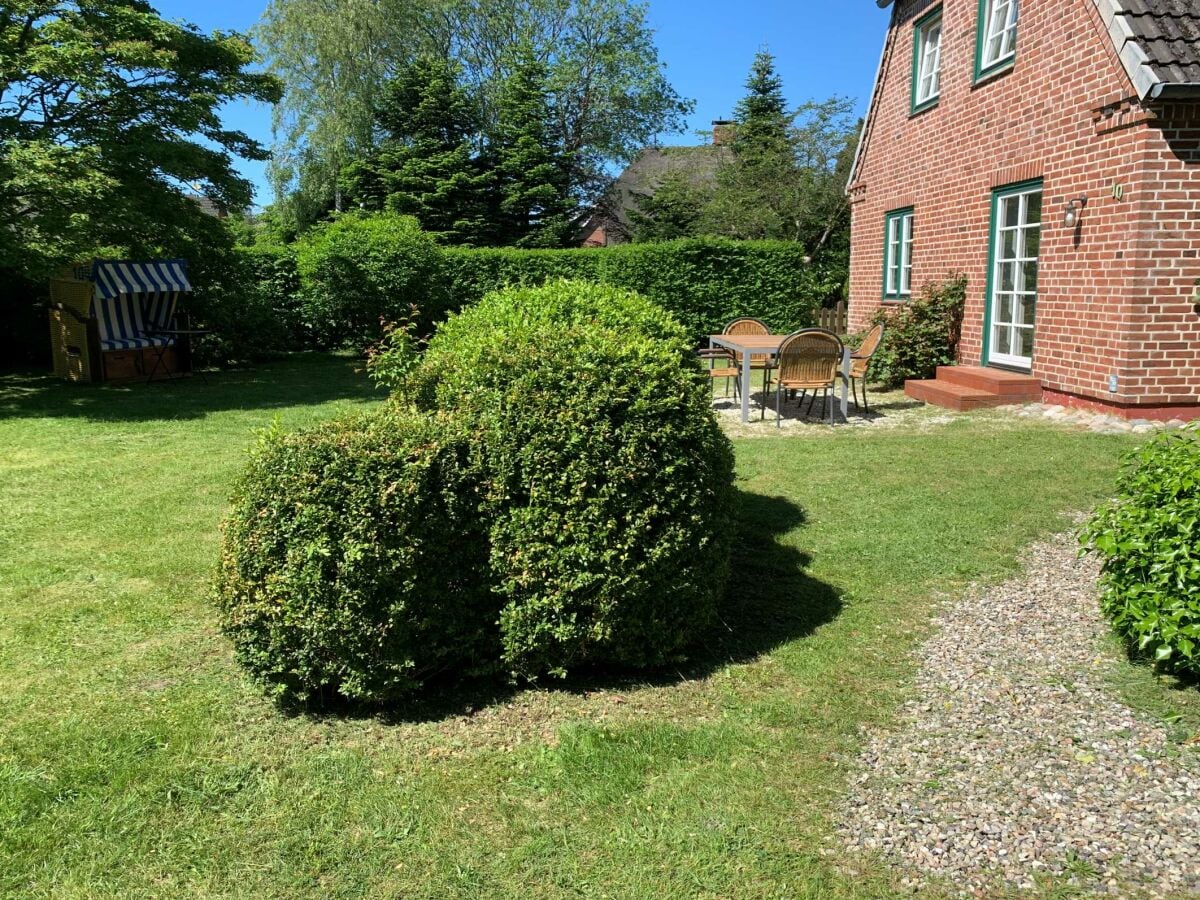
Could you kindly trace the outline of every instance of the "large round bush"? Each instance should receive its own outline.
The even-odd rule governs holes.
[[[1138,650],[1150,656],[1164,669],[1200,675],[1200,433],[1193,429],[1190,433],[1161,435],[1128,457],[1113,501],[1100,508],[1084,530],[1083,541],[1103,560],[1102,607],[1119,634]]]
[[[420,230],[416,218],[389,214],[362,215],[348,214],[311,232],[298,245],[297,260],[301,277],[301,304],[305,323],[320,346],[335,347],[346,345],[363,347],[381,336],[381,322],[402,319],[412,307],[422,307],[435,285],[440,253],[433,238]]]
[[[499,654],[495,624],[499,606],[488,589],[486,539],[474,506],[474,491],[462,482],[466,447],[445,420],[392,410],[335,422],[297,434],[270,433],[261,442],[236,487],[232,510],[224,526],[217,592],[223,627],[233,640],[238,659],[276,694],[308,701],[337,697],[385,702],[406,696],[439,672],[494,671]]]
[[[577,282],[561,282],[538,288],[515,288],[494,293],[447,322],[432,340],[409,392],[425,410],[452,414],[473,437],[473,466],[487,519],[492,582],[504,602],[499,618],[504,664],[512,673],[532,677],[583,664],[656,665],[675,659],[712,620],[726,581],[731,530],[732,452],[709,407],[707,382],[681,325],[664,311],[630,291]]]

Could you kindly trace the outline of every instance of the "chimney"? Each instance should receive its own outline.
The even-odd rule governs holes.
[[[733,143],[735,123],[733,120],[722,120],[712,120],[712,144],[715,146],[727,146]]]

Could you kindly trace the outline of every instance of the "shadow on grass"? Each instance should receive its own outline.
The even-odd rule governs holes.
[[[0,418],[76,418],[95,421],[122,422],[192,419],[227,410],[263,410],[317,404],[335,400],[370,400],[382,397],[363,373],[360,359],[306,352],[251,368],[205,373],[205,381],[196,375],[181,380],[114,384],[71,383],[43,373],[0,373]]]
[[[737,538],[733,550],[730,582],[715,625],[697,641],[687,660],[670,669],[627,671],[578,671],[563,681],[545,682],[546,687],[578,694],[653,686],[666,686],[708,676],[727,665],[750,662],[787,643],[804,638],[841,613],[842,605],[837,589],[806,574],[811,558],[784,539],[805,525],[805,512],[790,500],[738,490]],[[390,724],[436,721],[469,714],[492,705],[508,702],[524,688],[497,681],[480,681],[465,683],[429,683],[423,696],[399,709],[384,709],[332,702],[317,709],[283,705],[285,713],[320,718],[376,718]]]

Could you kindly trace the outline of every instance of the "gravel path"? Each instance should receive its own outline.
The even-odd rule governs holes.
[[[1057,875],[1086,890],[1124,895],[1171,896],[1200,893],[1200,753],[1170,740],[1167,731],[1114,700],[1104,681],[1113,657],[1101,639],[1106,630],[1097,610],[1094,561],[1077,559],[1073,536],[1060,535],[1031,549],[1025,574],[1005,584],[974,590],[939,617],[937,635],[923,646],[915,699],[908,703],[894,732],[872,736],[842,813],[841,834],[852,849],[878,853],[907,870],[906,884],[918,890],[937,872],[962,893],[993,896],[1001,889],[1034,890],[1045,875]]]

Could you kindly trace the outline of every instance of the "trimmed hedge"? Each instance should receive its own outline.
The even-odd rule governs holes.
[[[498,654],[494,625],[499,605],[487,587],[486,541],[475,513],[472,493],[462,482],[466,445],[443,420],[393,410],[336,421],[304,433],[266,433],[236,486],[231,511],[224,524],[216,594],[223,629],[232,639],[238,660],[277,697],[318,702],[335,696],[381,703],[405,698],[438,672],[493,671]]]
[[[347,214],[310,232],[296,245],[301,280],[300,305],[305,327],[310,330],[318,347],[329,348],[349,345],[361,350],[379,338],[385,323],[403,317],[412,307],[427,308],[430,297],[439,295],[438,283],[440,251],[432,236],[421,231],[414,216]]]
[[[709,407],[707,378],[698,366],[687,332],[670,315],[632,292],[579,282],[558,282],[543,287],[500,290],[448,320],[431,341],[410,393],[424,409],[449,410],[474,437],[475,477],[483,487],[494,589],[504,598],[500,626],[504,668],[530,679],[581,665],[656,666],[674,660],[714,618],[728,572],[733,454]]]
[[[834,267],[814,266],[806,261],[804,248],[796,243],[771,241],[739,241],[703,238],[659,243],[629,244],[609,248],[554,250],[488,249],[447,248],[443,251],[439,277],[442,304],[432,318],[464,308],[500,287],[522,285],[535,286],[559,279],[581,280],[635,291],[674,315],[684,326],[693,345],[741,315],[762,318],[774,331],[786,332],[814,324],[817,309],[841,297],[846,272]]]
[[[1085,546],[1101,558],[1103,565],[1101,606],[1119,635],[1138,652],[1147,655],[1165,670],[1200,676],[1200,433],[1193,427],[1188,434],[1163,434],[1126,457],[1126,465],[1118,481],[1116,498],[1099,509],[1080,535]]]

